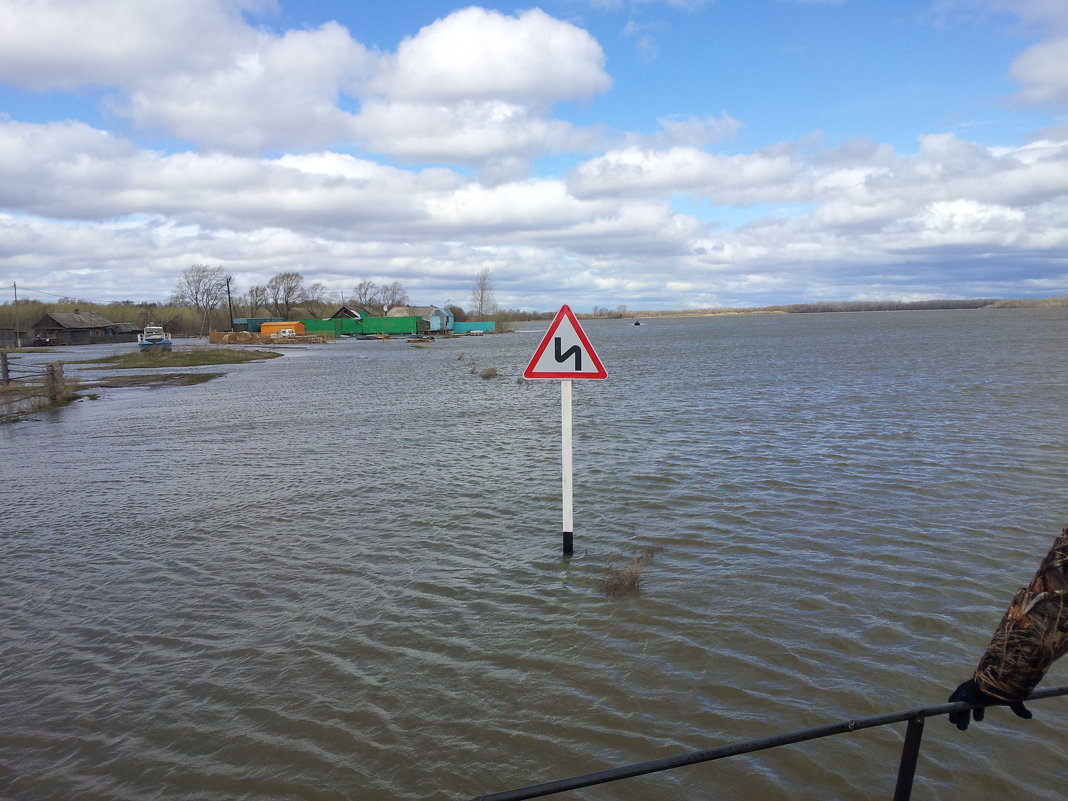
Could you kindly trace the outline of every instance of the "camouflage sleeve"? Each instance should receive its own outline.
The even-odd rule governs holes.
[[[1068,650],[1068,527],[1066,527],[1047,554],[1029,585],[1017,592],[978,665],[974,678],[980,690],[1002,701],[1012,702],[1026,699],[1041,680],[1053,662]]]

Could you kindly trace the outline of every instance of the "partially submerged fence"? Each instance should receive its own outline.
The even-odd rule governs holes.
[[[893,801],[909,801],[919,755],[925,718],[985,706],[966,702],[954,702],[846,721],[718,747],[605,770],[531,786],[478,796],[469,801],[517,801],[548,796],[581,788],[782,746],[900,722],[907,722]],[[1035,691],[1027,700],[1034,701],[1068,694],[1068,685]]]
[[[0,419],[6,418],[33,411],[58,402],[68,391],[61,363],[52,363],[40,365],[21,363],[18,358],[7,353],[0,353]]]

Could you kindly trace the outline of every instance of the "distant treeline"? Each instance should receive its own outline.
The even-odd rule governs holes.
[[[1031,308],[1059,308],[1068,307],[1068,296],[1037,299],[940,299],[916,301],[830,301],[745,308],[713,308],[682,310],[626,311],[621,313],[617,310],[601,310],[597,317],[613,317],[700,316],[728,314],[819,313],[968,309]]]
[[[1056,298],[1033,299],[943,299],[912,301],[857,301],[823,302],[765,307],[759,311],[782,311],[788,313],[817,313],[840,312],[881,311],[941,310],[964,309],[1059,307],[1068,306],[1068,296]]]
[[[876,311],[942,310],[947,309],[976,309],[988,307],[999,302],[995,299],[945,299],[939,300],[905,301],[833,301],[802,304],[793,304],[764,307],[763,311],[782,311],[788,313],[812,313]]]
[[[139,329],[150,324],[164,325],[174,335],[195,334],[199,331],[204,316],[192,307],[152,303],[136,303],[132,301],[123,301],[107,304],[99,304],[71,298],[63,298],[55,302],[44,302],[36,300],[24,300],[20,299],[17,306],[12,302],[0,305],[0,329],[18,329],[27,334],[32,333],[31,328],[47,314],[56,313],[91,312],[100,314],[114,323],[131,322]],[[218,317],[224,318],[227,312],[223,311]]]

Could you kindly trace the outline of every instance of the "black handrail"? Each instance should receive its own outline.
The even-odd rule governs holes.
[[[902,751],[894,797],[894,801],[909,801],[921,742],[925,718],[986,706],[980,703],[954,702],[863,718],[858,718],[806,729],[604,770],[531,786],[473,797],[470,801],[520,801],[552,795],[593,785],[606,783],[647,774],[839,734],[906,721],[908,725]],[[1027,700],[1032,701],[1068,694],[1068,685],[1034,691]]]

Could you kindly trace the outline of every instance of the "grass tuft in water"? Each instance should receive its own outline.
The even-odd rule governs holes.
[[[632,551],[628,554],[622,553],[613,558],[607,567],[601,585],[602,592],[608,597],[620,597],[635,593],[640,590],[642,573],[646,565],[655,555],[663,550],[663,546],[648,546]]]

